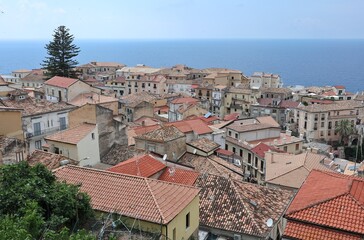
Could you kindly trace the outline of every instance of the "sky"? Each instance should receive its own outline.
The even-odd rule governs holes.
[[[49,39],[58,26],[63,25],[69,28],[71,33],[78,39],[232,39],[311,39],[322,38],[327,39],[348,38],[364,38],[364,0],[223,0],[105,0],[101,1],[69,0],[0,0],[0,40],[13,39]]]

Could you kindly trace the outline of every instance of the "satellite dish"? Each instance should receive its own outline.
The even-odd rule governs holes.
[[[166,161],[167,157],[167,154],[164,154],[163,156],[163,160]]]
[[[266,222],[266,224],[268,227],[272,227],[273,225],[273,219],[269,218]]]
[[[194,149],[193,152],[193,154],[196,154],[197,153],[197,149]]]

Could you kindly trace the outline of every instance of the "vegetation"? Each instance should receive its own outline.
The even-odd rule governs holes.
[[[335,132],[339,134],[340,136],[340,143],[346,145],[347,145],[349,138],[350,135],[356,132],[354,128],[350,122],[349,120],[345,119],[346,120],[341,120],[335,128]]]
[[[14,165],[4,165],[0,167],[0,239],[56,239],[67,240],[94,239],[92,235],[84,230],[70,234],[69,229],[75,229],[87,219],[93,216],[93,212],[90,203],[90,197],[84,193],[79,192],[79,188],[73,185],[69,185],[57,181],[50,171],[46,169],[43,165],[37,165],[31,168],[26,162],[22,162]]]
[[[80,51],[76,45],[72,43],[74,39],[73,35],[69,34],[69,29],[64,26],[59,26],[54,32],[53,37],[53,41],[49,42],[45,47],[48,55],[43,62],[42,66],[47,70],[46,75],[50,78],[54,76],[75,77],[74,67],[79,63],[74,59]]]

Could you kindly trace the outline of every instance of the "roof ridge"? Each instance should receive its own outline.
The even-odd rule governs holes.
[[[302,167],[305,168],[310,174],[310,170],[308,170],[308,169],[303,166],[305,165],[300,165],[295,168],[287,172],[286,172],[283,174],[270,179],[265,179],[268,181],[274,180],[275,179],[279,177],[281,177],[290,173]]]
[[[157,201],[151,188],[148,181],[148,178],[144,178],[144,180],[147,186],[148,190],[149,190],[155,204],[159,213],[160,213],[161,218],[163,223],[167,223],[165,222],[166,220],[159,206]]]
[[[235,186],[235,181],[229,178],[227,180],[230,182],[234,190],[236,195],[237,195],[247,214],[251,220],[251,221],[258,230],[259,228],[259,234],[263,234],[263,232],[253,216],[252,215],[250,211],[248,209],[241,195],[237,189],[236,184]]]
[[[350,190],[347,194],[351,199],[352,197],[352,200],[356,202],[358,206],[359,207],[363,209],[364,211],[364,205],[359,202],[350,192]]]

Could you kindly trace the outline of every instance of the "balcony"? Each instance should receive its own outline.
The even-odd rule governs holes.
[[[62,126],[51,128],[43,129],[38,131],[30,132],[26,132],[26,139],[31,140],[29,139],[41,138],[47,135],[54,133],[58,131],[60,131],[64,130],[68,128],[68,125],[62,125]]]

